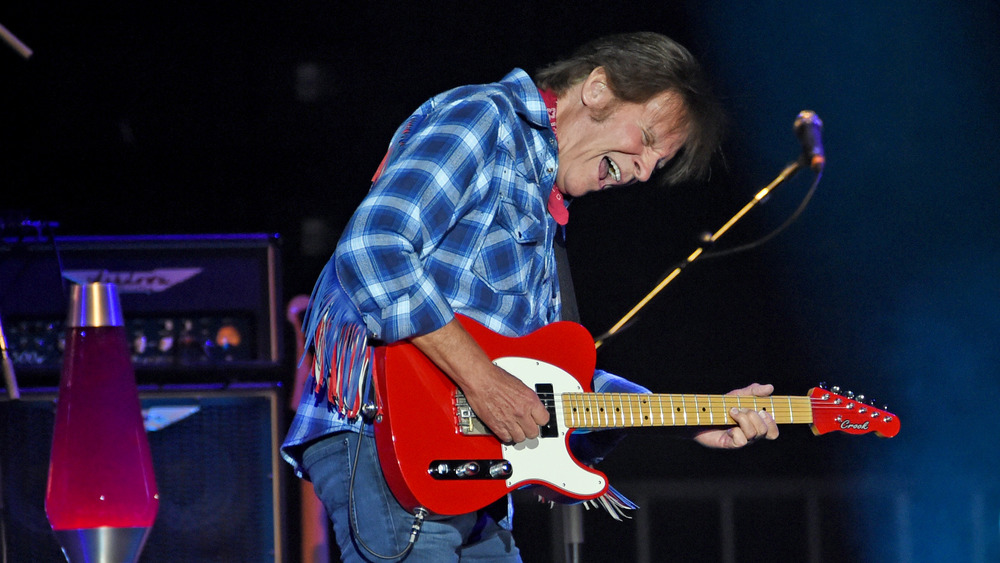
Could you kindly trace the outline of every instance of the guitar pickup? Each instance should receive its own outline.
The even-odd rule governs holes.
[[[461,390],[456,389],[455,394],[455,403],[456,427],[459,433],[466,436],[479,436],[492,435],[492,432],[482,423],[469,405],[467,400]]]
[[[504,480],[512,474],[512,465],[505,459],[463,459],[441,460],[431,461],[428,467],[428,475],[437,480]]]
[[[549,414],[549,420],[547,424],[540,427],[540,438],[549,438],[558,437],[559,431],[556,421],[556,413],[554,389],[552,384],[535,384],[536,393]]]

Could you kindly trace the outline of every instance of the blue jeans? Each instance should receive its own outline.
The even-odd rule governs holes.
[[[326,437],[309,446],[303,454],[303,464],[333,524],[334,533],[344,562],[354,563],[359,562],[372,563],[386,560],[375,556],[369,550],[386,557],[399,554],[407,545],[414,516],[399,505],[386,484],[379,465],[373,437],[352,432],[341,432]],[[474,562],[520,562],[521,558],[510,531],[503,528],[484,512],[473,513],[440,519],[426,519],[417,540],[404,560],[411,563]],[[349,506],[352,469],[360,437],[362,441],[354,481],[353,506]],[[353,512],[354,526],[349,517],[349,511]]]

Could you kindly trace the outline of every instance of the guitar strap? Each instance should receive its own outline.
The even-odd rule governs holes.
[[[579,311],[571,275],[566,247],[565,227],[560,227],[554,239],[554,249],[556,258],[562,304],[562,320],[580,323]],[[612,431],[592,432],[577,431],[571,437],[570,442],[571,448],[580,459],[602,459],[624,437],[624,433]],[[625,510],[634,510],[639,507],[615,489],[609,485],[607,494],[587,502],[588,506],[598,506],[603,508],[614,518],[620,521],[626,515]],[[563,505],[563,522],[565,541],[568,548],[574,548],[583,543],[583,531],[579,504]],[[603,371],[602,376],[594,381],[595,391],[610,392],[648,393],[648,390],[620,377]]]
[[[565,234],[565,227],[561,227],[557,229],[554,241],[554,248],[556,259],[562,306],[562,312],[561,319],[580,323],[579,311],[576,299],[575,291],[571,275],[566,247]]]

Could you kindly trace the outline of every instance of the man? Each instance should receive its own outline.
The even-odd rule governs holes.
[[[718,142],[721,115],[695,60],[684,48],[658,33],[638,33],[605,37],[583,47],[570,58],[541,70],[534,80],[517,68],[498,83],[457,88],[428,100],[397,130],[369,193],[354,214],[314,290],[305,329],[316,365],[282,451],[300,476],[311,479],[331,518],[344,561],[365,561],[407,554],[407,561],[474,560],[519,561],[505,518],[494,520],[487,511],[427,521],[408,555],[406,544],[413,516],[401,508],[387,489],[361,409],[370,394],[369,341],[394,342],[407,338],[461,388],[479,419],[503,442],[515,443],[536,437],[550,416],[533,390],[494,364],[454,317],[459,312],[502,334],[519,337],[560,319],[561,305],[554,239],[568,219],[567,200],[598,190],[648,181],[658,169],[672,182],[703,175]],[[709,447],[739,447],[760,438],[777,438],[778,430],[769,414],[734,410],[735,428],[702,432],[695,439]],[[629,387],[623,379],[598,371],[595,390]],[[733,393],[769,396],[773,387],[756,384]]]

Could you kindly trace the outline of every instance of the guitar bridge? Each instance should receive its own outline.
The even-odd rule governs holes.
[[[455,396],[456,425],[460,433],[467,436],[475,436],[492,435],[492,433],[477,417],[461,390],[456,389]]]

